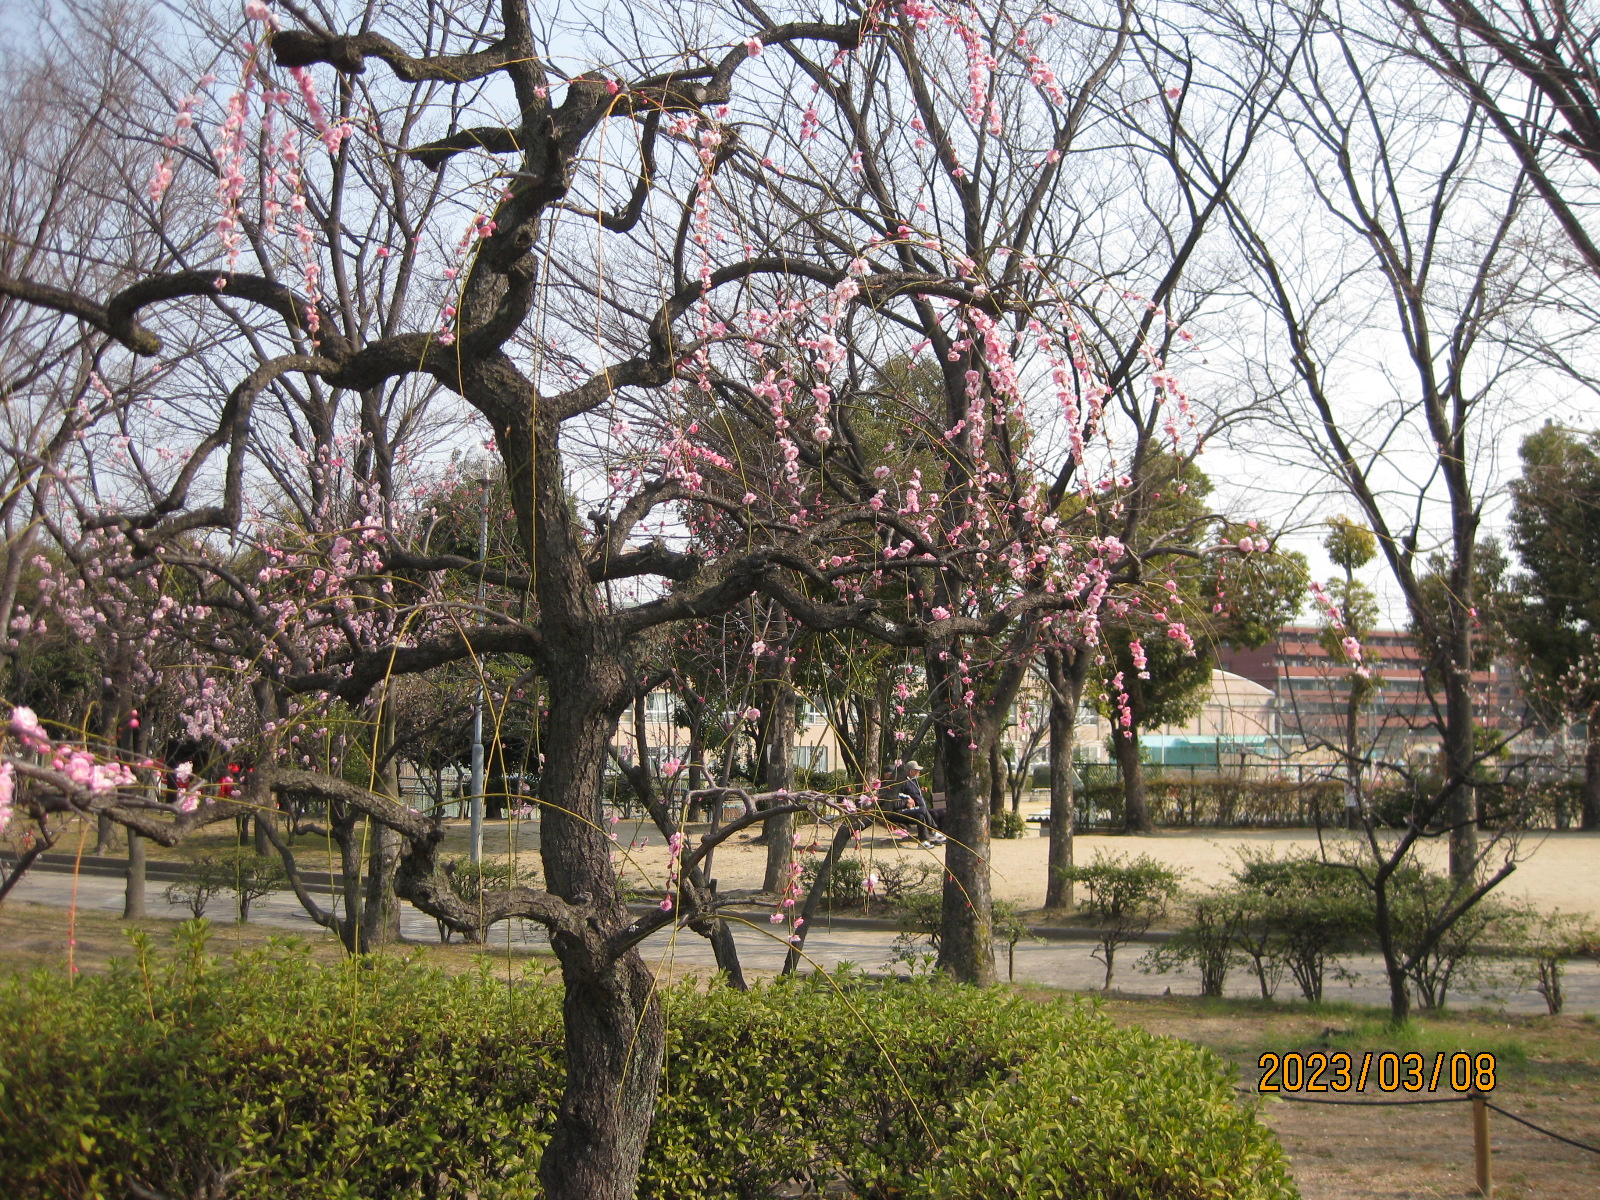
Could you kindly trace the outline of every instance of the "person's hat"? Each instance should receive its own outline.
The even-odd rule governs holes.
[[[908,774],[920,773],[924,768],[915,760],[910,760],[903,764],[903,770]]]

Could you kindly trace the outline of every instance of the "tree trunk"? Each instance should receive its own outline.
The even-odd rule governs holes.
[[[1070,666],[1064,653],[1058,647],[1045,650],[1050,696],[1049,725],[1050,813],[1045,908],[1070,908],[1073,903],[1073,886],[1063,873],[1074,866],[1075,799],[1073,784],[1073,760],[1076,716],[1090,656],[1085,648],[1080,647],[1073,653]]]
[[[874,756],[871,761],[874,775],[880,779],[889,772],[890,764],[901,757],[899,753],[899,742],[895,736],[896,715],[894,711],[894,685],[891,677],[886,674],[879,684],[877,695],[877,708],[879,719],[877,738],[871,749]]]
[[[373,822],[371,828],[365,891],[359,928],[360,947],[364,953],[400,941],[400,923],[399,902],[394,891],[394,880],[399,852],[399,836],[382,823]]]
[[[339,923],[339,931],[342,943],[350,955],[365,951],[360,935],[363,919],[363,891],[360,852],[356,837],[357,818],[341,811],[334,819],[334,806],[330,803],[330,818],[334,839],[340,850],[341,893],[343,900],[343,916]]]
[[[1453,884],[1469,886],[1477,870],[1478,816],[1474,780],[1476,773],[1475,717],[1471,687],[1473,658],[1471,605],[1475,602],[1472,591],[1474,564],[1474,524],[1455,495],[1452,487],[1452,507],[1456,522],[1453,537],[1454,561],[1451,568],[1445,627],[1449,650],[1444,664],[1446,788],[1451,789],[1444,809],[1450,826],[1449,869]]]
[[[359,942],[364,952],[399,942],[401,935],[399,901],[393,888],[400,849],[400,836],[381,823],[370,822],[365,894],[359,931]],[[401,804],[398,760],[391,753],[396,737],[396,707],[386,693],[379,716],[375,757],[385,765],[374,781],[377,788],[391,799]],[[256,818],[258,843],[261,838],[261,813]]]
[[[632,1200],[653,1115],[663,1056],[665,1025],[650,972],[636,952],[631,951],[612,968],[592,973],[564,965],[564,1036],[567,1071],[557,1119],[538,1172],[549,1200]]]
[[[264,856],[272,853],[272,847],[262,823],[272,820],[270,815],[264,812],[257,812],[253,818],[254,840],[254,850],[257,855]]]
[[[1600,829],[1600,703],[1589,708],[1587,719],[1585,766],[1581,797],[1580,827],[1584,830]]]
[[[989,792],[989,811],[991,820],[1000,818],[1005,810],[1005,799],[1007,772],[998,735],[990,744],[988,752]]]
[[[1347,829],[1358,830],[1361,826],[1363,807],[1360,746],[1359,741],[1359,715],[1361,703],[1359,692],[1359,679],[1353,676],[1350,681],[1350,695],[1347,701],[1345,717],[1345,745],[1344,749],[1346,773],[1345,824]]]
[[[1403,1025],[1409,1016],[1410,1000],[1405,973],[1393,940],[1392,915],[1386,881],[1380,881],[1375,890],[1375,926],[1390,992],[1391,1023],[1396,1026]]]
[[[861,720],[859,730],[859,743],[856,751],[857,767],[863,783],[867,784],[880,777],[882,763],[880,751],[884,712],[883,701],[877,693],[869,693],[862,696],[860,702]]]
[[[958,699],[963,692],[949,659],[940,659],[938,648],[930,647],[925,655],[931,706],[936,728],[936,762],[942,766],[946,812],[944,831],[947,836],[938,967],[960,982],[987,986],[997,982],[992,936],[992,908],[989,861],[988,751],[995,733],[979,730],[972,714]]]
[[[1152,833],[1154,829],[1148,808],[1145,781],[1141,761],[1137,723],[1126,730],[1116,728],[1112,737],[1115,754],[1124,785],[1125,807],[1124,828],[1126,832],[1144,834]]]
[[[1470,647],[1465,667],[1457,660],[1447,669],[1445,746],[1446,756],[1446,786],[1453,788],[1445,806],[1450,827],[1449,867],[1452,880],[1458,884],[1470,883],[1477,867],[1477,818],[1475,790],[1472,783],[1475,772],[1474,718],[1470,689]]]
[[[100,813],[96,820],[96,839],[92,853],[96,855],[102,855],[114,848],[114,838],[115,824],[109,816]]]
[[[544,649],[541,665],[550,702],[543,741],[550,749],[542,788],[540,853],[546,890],[577,910],[580,919],[551,929],[551,945],[562,966],[566,1076],[555,1121],[538,1172],[547,1200],[633,1200],[661,1075],[666,1030],[655,981],[636,948],[613,957],[606,943],[628,924],[600,808],[604,769],[617,718],[635,690],[640,668],[617,642],[625,636],[613,619],[599,615],[581,536],[575,526],[559,442],[560,414],[540,408],[537,429],[524,394],[504,395],[494,377],[484,376],[481,384],[494,401],[480,406],[508,417],[495,428],[524,551],[536,570]]]
[[[736,942],[727,921],[719,919],[715,922],[709,940],[713,951],[715,967],[726,976],[728,985],[732,990],[747,991],[749,986],[743,974]]]
[[[128,850],[124,912],[123,919],[138,919],[145,917],[146,852],[143,838],[130,828],[127,832]]]
[[[632,1200],[653,1113],[664,1050],[664,1023],[653,978],[636,950],[613,961],[596,947],[603,938],[629,923],[609,857],[611,844],[592,818],[615,718],[595,708],[594,694],[604,686],[623,694],[622,673],[606,655],[568,653],[551,664],[550,744],[562,749],[550,757],[543,797],[541,856],[549,891],[591,911],[584,937],[553,932],[551,942],[563,966],[566,1078],[555,1125],[540,1166],[540,1178],[550,1200]]]
[[[705,751],[704,734],[704,705],[698,705],[690,708],[690,723],[688,753],[688,789],[691,793],[705,787],[705,775],[703,760]],[[702,813],[702,803],[697,801],[685,809],[684,824],[693,823]]]
[[[763,714],[766,719],[764,778],[766,789],[772,791],[792,790],[794,781],[793,760],[796,708],[795,695],[786,682],[787,670],[785,665],[773,684],[768,700],[768,711]],[[793,854],[794,813],[768,819],[764,824],[764,838],[767,850],[763,890],[770,893],[782,892],[787,885]]]

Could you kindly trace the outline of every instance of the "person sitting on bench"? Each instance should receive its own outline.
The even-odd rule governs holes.
[[[918,836],[921,846],[931,846],[943,843],[948,839],[938,829],[937,824],[927,800],[917,780],[923,768],[914,759],[903,764],[897,772],[897,778],[886,790],[883,808],[886,818]]]

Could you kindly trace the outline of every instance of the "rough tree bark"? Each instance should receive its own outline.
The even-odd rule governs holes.
[[[992,912],[987,761],[992,731],[981,728],[973,712],[959,701],[964,691],[954,659],[955,647],[930,645],[924,659],[936,736],[935,753],[942,768],[946,809],[944,831],[947,836],[938,967],[960,982],[986,986],[997,982],[992,936]]]
[[[1128,729],[1115,729],[1112,737],[1114,752],[1123,783],[1125,803],[1124,828],[1129,833],[1148,834],[1154,832],[1153,822],[1149,813],[1145,775],[1142,769],[1137,719]]]
[[[366,953],[381,947],[397,943],[400,939],[400,918],[399,903],[394,892],[394,880],[400,849],[400,840],[397,834],[381,822],[372,822],[369,832],[369,847],[358,945],[361,952]]]
[[[768,791],[792,791],[794,786],[793,749],[796,731],[797,701],[790,679],[788,622],[780,612],[775,617],[773,629],[773,662],[765,690],[764,732],[762,778]],[[793,857],[794,818],[791,813],[770,818],[764,825],[764,840],[767,850],[762,890],[769,893],[782,892],[786,886]]]
[[[988,753],[989,795],[989,813],[991,820],[998,819],[1004,814],[1006,806],[1006,794],[1007,772],[999,736],[990,743]]]
[[[1084,646],[1069,651],[1056,647],[1047,647],[1044,654],[1050,696],[1049,725],[1050,818],[1045,908],[1070,908],[1073,903],[1073,886],[1065,874],[1074,864],[1075,808],[1073,762],[1077,713],[1092,656]]]
[[[549,694],[548,743],[564,751],[550,756],[541,789],[541,857],[547,891],[588,914],[579,937],[569,928],[551,929],[551,942],[562,967],[566,1081],[551,1138],[540,1164],[540,1179],[552,1200],[628,1200],[633,1194],[652,1117],[664,1050],[664,1023],[653,977],[635,948],[615,958],[605,943],[629,921],[610,859],[612,844],[602,831],[600,801],[609,746],[621,710],[632,697],[637,676],[613,619],[601,611],[571,516],[560,449],[560,420],[541,413],[537,423],[507,423],[500,434],[512,495],[529,560],[539,564],[536,588],[545,640],[544,674]],[[484,403],[490,410],[517,411],[511,402]],[[482,400],[513,401],[488,388]]]

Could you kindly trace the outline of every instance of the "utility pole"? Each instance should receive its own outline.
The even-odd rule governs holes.
[[[483,712],[485,697],[482,672],[484,667],[479,662],[479,678],[473,724],[473,743],[471,749],[471,780],[469,860],[474,863],[481,862],[483,847],[484,788]],[[489,478],[485,476],[481,481],[480,510],[480,530],[478,550],[480,568],[477,590],[477,604],[481,610],[485,596],[485,579],[487,546]]]

